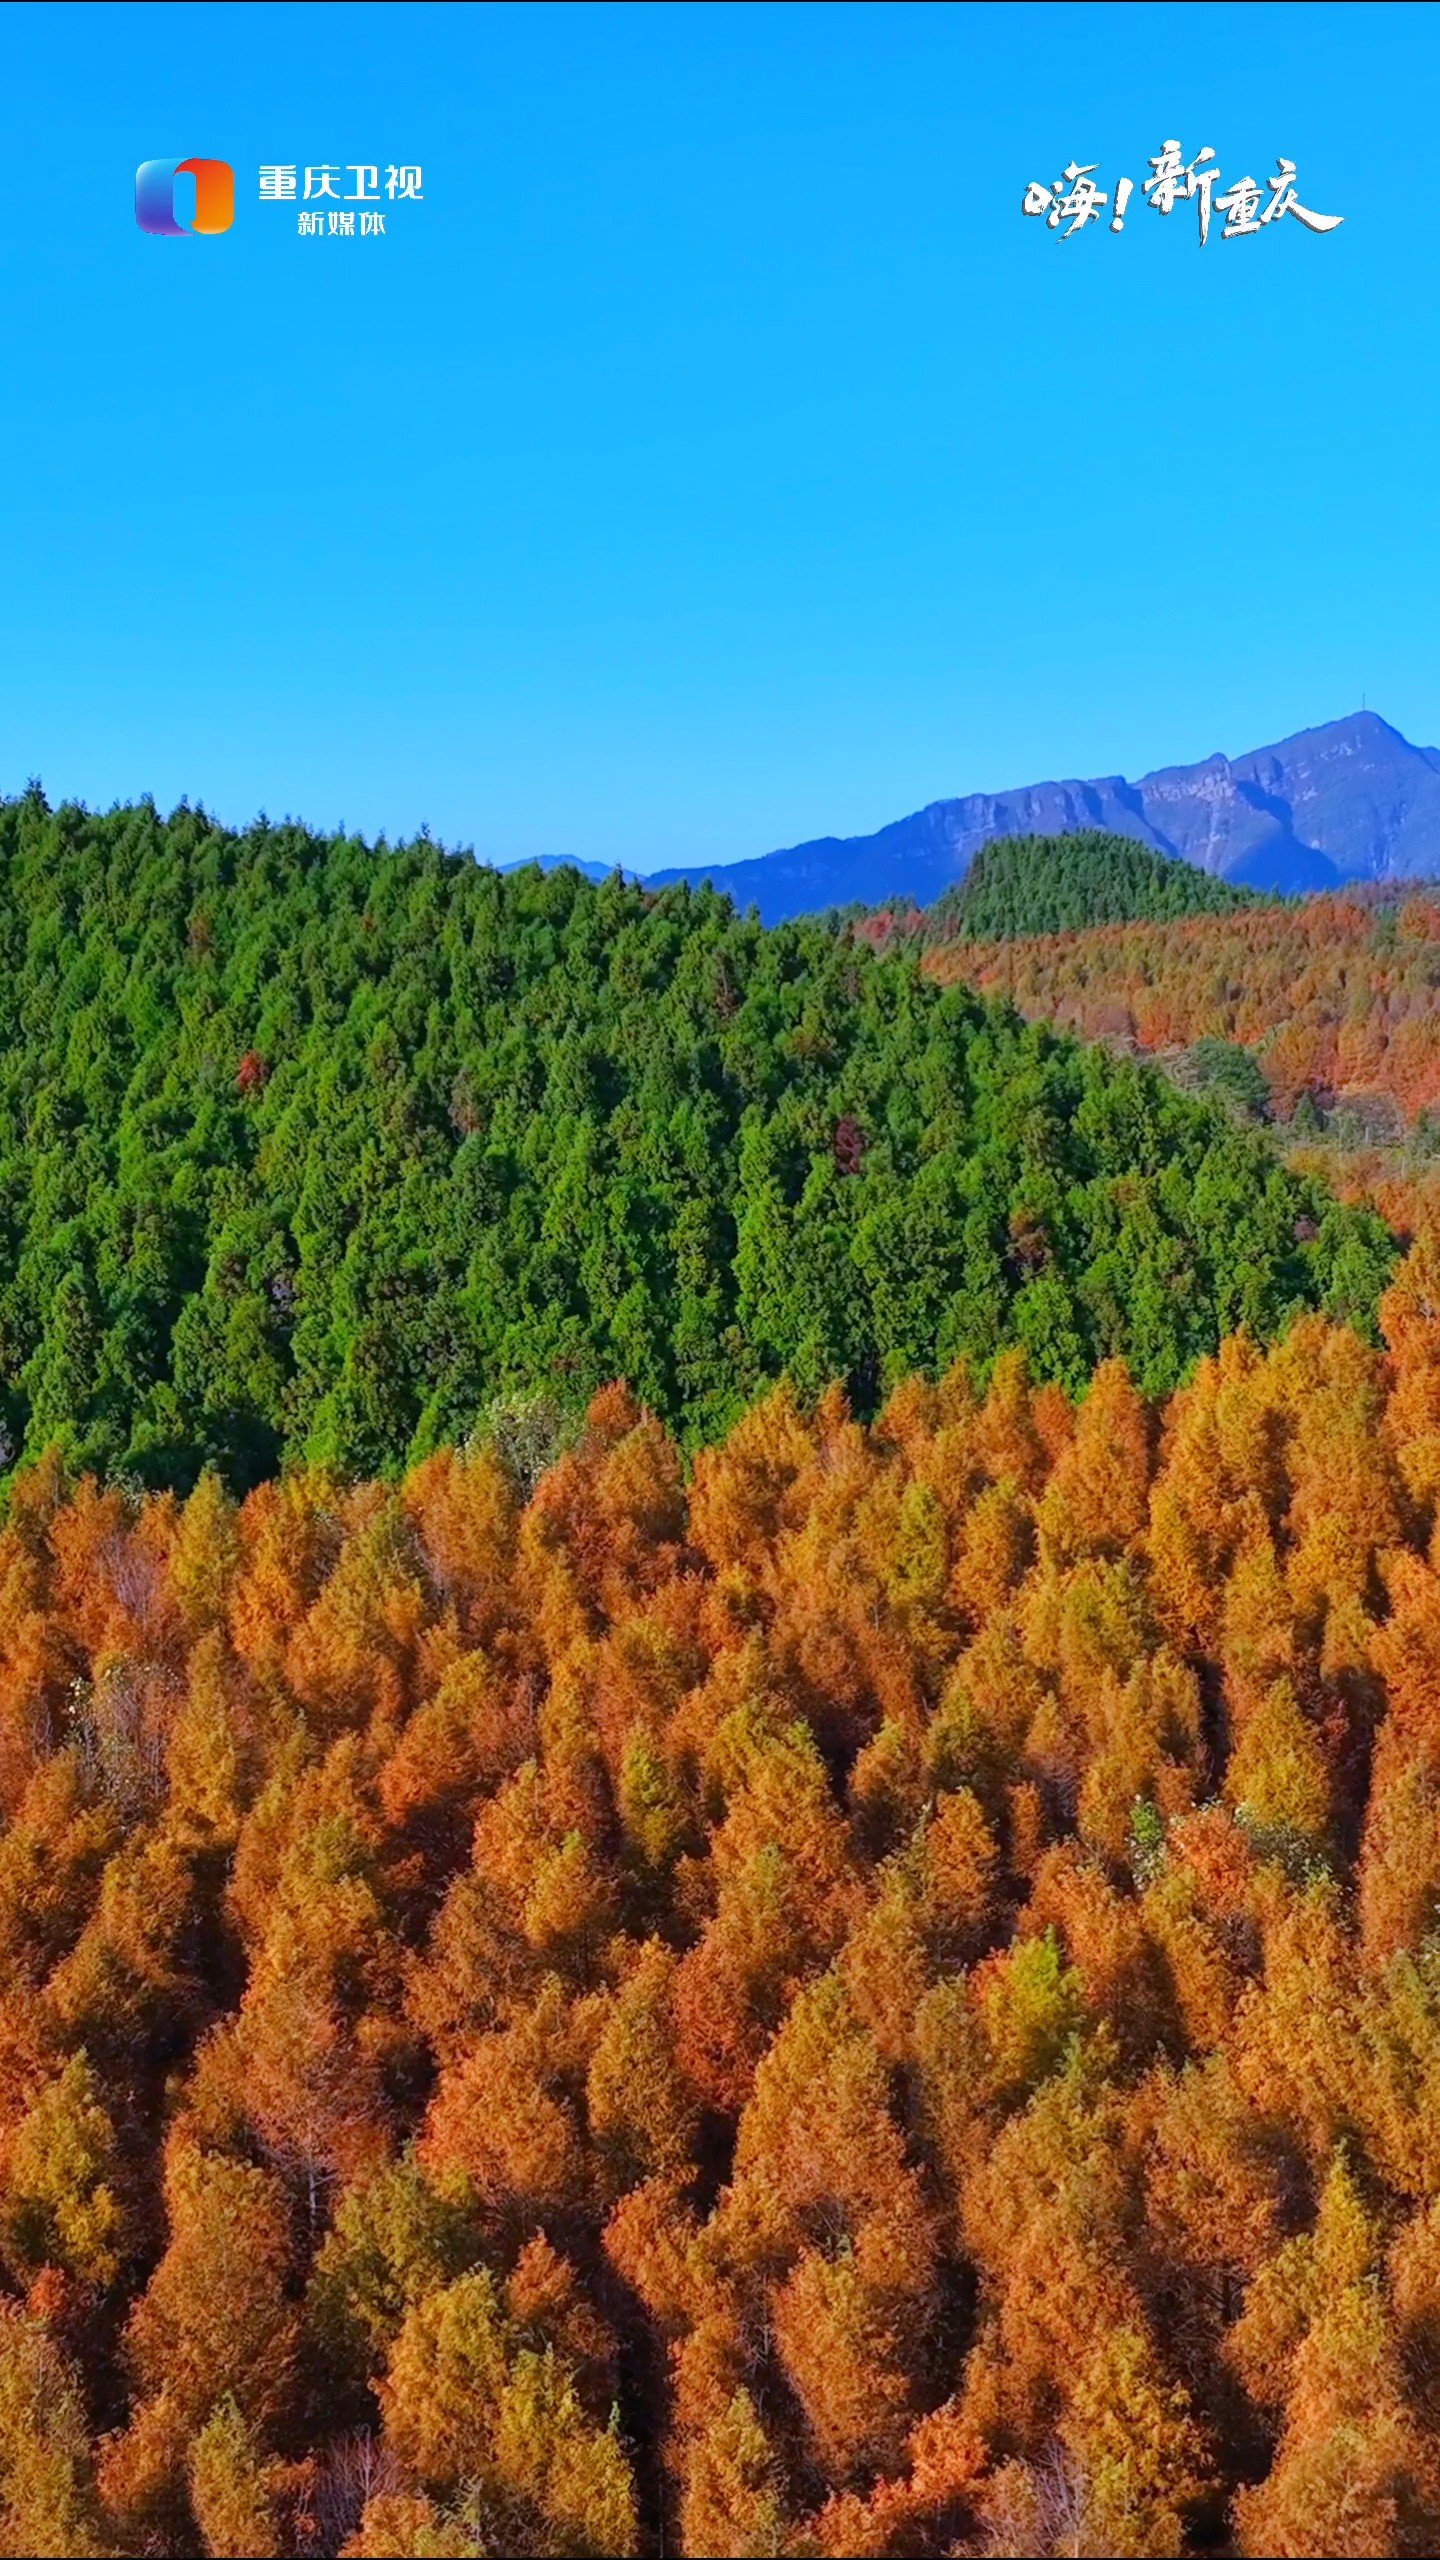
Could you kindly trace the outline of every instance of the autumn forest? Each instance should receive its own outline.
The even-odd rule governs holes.
[[[482,871],[425,843],[391,852],[262,825],[236,839],[195,811],[50,812],[35,791],[0,809],[0,1343],[0,2553],[789,2560],[1426,2554],[1440,2547],[1440,1236],[1293,1158],[1234,1080],[1202,1089],[1034,1022],[1037,943],[902,946],[842,919],[765,932],[714,896]],[[1312,935],[1314,998],[1333,962],[1312,911],[1181,892],[1135,864],[1109,871],[1171,1027],[1246,1049],[1238,1015],[1208,1033],[1183,987],[1197,937]],[[1356,914],[1396,956],[1386,1074],[1412,1120],[1436,1098],[1403,1025],[1429,983],[1429,927]]]
[[[1145,879],[1136,849],[1127,847],[1122,879],[1094,907],[1099,922],[1067,932],[1056,920],[1079,913],[1086,883],[1076,882],[1069,901],[1034,896],[1032,848],[1000,848],[1001,893],[977,896],[971,908],[867,918],[859,930],[878,947],[919,949],[936,980],[1004,995],[1026,1015],[1105,1042],[1116,1052],[1154,1057],[1193,1082],[1228,1077],[1234,1098],[1284,1132],[1295,1169],[1317,1171],[1342,1198],[1375,1206],[1391,1224],[1410,1234],[1440,1217],[1440,893],[1433,882],[1365,886],[1301,900],[1234,900],[1227,912],[1208,912],[1194,891]]]

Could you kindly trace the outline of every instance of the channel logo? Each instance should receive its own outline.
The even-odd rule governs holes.
[[[137,223],[147,233],[165,236],[223,233],[232,226],[234,215],[234,174],[231,165],[218,160],[194,157],[179,160],[149,159],[137,168],[135,202]],[[175,180],[184,173],[195,179],[195,212],[191,222],[177,218],[174,205]]]

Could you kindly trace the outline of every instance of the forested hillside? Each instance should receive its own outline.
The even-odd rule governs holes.
[[[896,1377],[1024,1344],[1040,1374],[1079,1389],[1099,1359],[1121,1353],[1146,1392],[1164,1392],[1235,1326],[1268,1340],[1305,1307],[1369,1322],[1391,1258],[1383,1228],[1282,1167],[1219,1106],[1177,1095],[1160,1077],[1074,1045],[812,923],[766,932],[714,895],[526,871],[505,878],[425,842],[394,850],[262,823],[237,836],[195,811],[49,809],[36,789],[0,812],[0,1458],[60,1446],[74,1461],[185,1489],[212,1460],[238,1489],[297,1459],[381,1472],[466,1433],[495,1396],[544,1384],[573,1407],[618,1376],[691,1445],[719,1433],[782,1372],[808,1395],[841,1378],[864,1412]]]
[[[1129,1039],[1146,1051],[1173,1051],[1207,1038],[1239,1043],[1255,1052],[1276,1116],[1288,1120],[1306,1095],[1314,1107],[1308,1122],[1355,1097],[1391,1105],[1396,1128],[1440,1107],[1440,898],[1424,885],[1378,906],[1343,896],[1257,904],[1241,912],[1167,923],[1163,929],[1144,922],[1019,941],[1000,939],[979,947],[954,941],[928,950],[923,966],[942,984],[964,983],[1007,995],[1027,1016],[1055,1021],[1091,1038]]]
[[[209,1475],[186,1502],[22,1475],[0,1546],[0,2542],[4,2552],[423,2555],[1424,2554],[1440,2542],[1440,1572],[1440,1263],[1417,1253],[1385,1300],[1386,1355],[1313,1317],[1267,1354],[1234,1340],[1159,1412],[1107,1363],[1077,1408],[1007,1354],[981,1397],[964,1367],[898,1389],[871,1429],[776,1390],[684,1479],[674,1444],[616,1388],[531,1496],[494,1447],[431,1457],[390,1489],[299,1471],[232,1508]]]
[[[1049,1030],[943,974],[1001,946],[876,953],[832,921],[765,931],[713,893],[484,870],[425,841],[396,850],[264,824],[230,835],[197,811],[48,809],[37,790],[0,809],[0,1393],[0,2553],[579,2560],[1060,2555],[1422,2555],[1440,2542],[1440,1583],[1440,1247],[1423,1240],[1399,1268],[1386,1227],[1283,1162],[1240,1105]],[[1028,852],[978,884],[992,925],[1040,892]],[[1259,908],[1167,926],[1161,940],[1271,928]]]
[[[1058,835],[999,839],[977,851],[962,882],[926,907],[883,908],[867,915],[856,929],[874,948],[933,948],[950,942],[983,943],[1023,936],[1068,934],[1101,924],[1138,920],[1167,923],[1186,916],[1246,912],[1270,902],[1184,862],[1158,853],[1133,838],[1093,828]]]

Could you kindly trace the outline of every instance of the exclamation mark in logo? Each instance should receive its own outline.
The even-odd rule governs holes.
[[[1122,177],[1118,182],[1115,190],[1114,209],[1110,226],[1112,233],[1118,233],[1123,230],[1125,210],[1130,196],[1133,191],[1133,182],[1127,177]]]

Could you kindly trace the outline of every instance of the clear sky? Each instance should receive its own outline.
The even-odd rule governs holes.
[[[864,831],[943,795],[1238,752],[1368,703],[1422,743],[1440,742],[1440,352],[1435,185],[1426,115],[1440,80],[1440,12],[1421,6],[841,6],[43,6],[0,7],[0,321],[8,364],[0,410],[0,790],[39,773],[52,797],[194,799],[239,823],[261,808],[393,835],[419,826],[499,860],[562,852],[645,865],[744,857],[816,833]],[[1225,181],[1295,159],[1302,200],[1346,220],[1323,239],[1287,221],[1201,252],[1193,204],[1158,219],[1137,189],[1169,136],[1214,147]],[[257,202],[260,163],[419,164],[425,201],[392,209],[385,238],[299,238],[295,208]],[[147,238],[133,220],[136,163],[197,154],[234,163],[237,219],[222,238]],[[1019,214],[1024,185],[1074,159],[1138,182],[1124,230],[1064,239]]]

